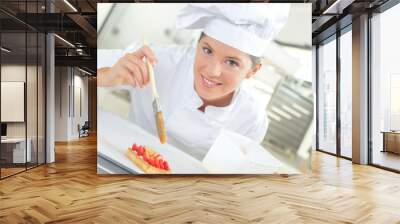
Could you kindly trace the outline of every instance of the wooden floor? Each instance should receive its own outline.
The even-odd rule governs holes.
[[[1,168],[1,178],[4,178],[24,171],[27,169],[31,169],[37,166],[37,164],[33,164],[33,163],[30,164],[28,163],[26,168],[24,164],[18,164],[18,167],[13,167]]]
[[[376,164],[394,169],[399,170],[400,170],[400,154],[398,154],[390,152],[382,152],[378,150],[375,150],[373,156],[373,163]]]
[[[24,166],[23,168],[1,168],[1,176],[2,178],[5,177],[15,174],[19,172],[25,171],[26,170]]]
[[[97,176],[96,171],[96,137],[90,137],[67,144],[56,144],[56,163],[39,167],[0,181],[0,223],[178,223],[334,223],[400,223],[400,175],[368,166],[352,165],[350,161],[336,158],[322,153],[314,153],[312,167],[313,172],[306,175],[282,176],[255,175],[251,176],[155,176],[150,177],[121,175],[117,176]]]

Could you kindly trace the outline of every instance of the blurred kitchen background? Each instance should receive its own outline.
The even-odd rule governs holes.
[[[269,124],[267,133],[262,144],[280,158],[287,161],[304,170],[309,169],[311,149],[315,124],[314,116],[314,104],[312,72],[311,25],[311,3],[292,3],[288,21],[284,28],[270,45],[267,53],[264,57],[264,65],[261,71],[250,81],[260,95],[260,101],[264,103],[267,111]],[[176,30],[174,27],[176,15],[186,4],[177,3],[165,4],[146,3],[142,4],[110,3],[98,3],[97,49],[124,49],[133,43],[140,43],[145,36],[149,43],[160,45],[179,44],[190,44],[195,45],[199,36],[200,32]],[[112,112],[124,118],[128,117],[130,100],[128,91],[99,88],[98,93],[98,107],[104,110]]]

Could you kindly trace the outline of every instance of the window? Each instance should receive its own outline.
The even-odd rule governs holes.
[[[7,114],[1,118],[2,127],[6,129],[0,145],[0,178],[4,178],[11,175],[18,173],[45,163],[45,60],[46,56],[45,49],[45,35],[34,28],[27,25],[10,15],[0,12],[0,17],[9,22],[0,24],[0,39],[1,51],[0,64],[1,74],[0,78],[1,99],[9,99],[14,96],[15,101],[9,100],[3,100],[0,107],[1,114]],[[18,8],[12,7],[22,16],[26,13],[39,13],[43,12],[44,1],[22,2],[18,2]],[[1,2],[0,6],[10,6],[15,5],[15,2]],[[18,111],[10,109],[13,105]]]
[[[336,40],[334,39],[324,44],[319,46],[318,51],[318,88],[318,113],[319,117],[318,126],[319,131],[318,136],[318,149],[324,151],[332,153],[336,153]]]
[[[397,29],[400,18],[400,4],[399,4],[379,14],[374,15],[371,19],[372,38],[372,56],[371,91],[371,97],[370,102],[372,110],[370,115],[372,123],[371,126],[372,148],[371,158],[373,164],[397,170],[400,170],[400,107],[399,103],[400,89],[400,64],[398,58],[398,52],[400,52],[400,34]]]
[[[340,144],[341,142],[340,150],[340,154],[345,157],[352,158],[352,33],[350,29],[349,31],[345,33],[340,36],[340,123]]]

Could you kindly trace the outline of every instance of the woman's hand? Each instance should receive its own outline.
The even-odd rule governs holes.
[[[98,82],[98,86],[103,86],[107,87],[121,85],[130,85],[141,88],[146,85],[149,81],[149,76],[146,64],[143,59],[145,58],[153,65],[155,65],[157,61],[152,50],[147,46],[145,45],[139,49],[135,52],[126,54],[122,57],[111,67],[102,68],[97,71]]]

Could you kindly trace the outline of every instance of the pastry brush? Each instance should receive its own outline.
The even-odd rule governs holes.
[[[150,83],[151,87],[153,96],[153,103],[152,101],[153,110],[155,117],[158,135],[161,143],[164,144],[167,140],[166,130],[165,128],[163,114],[161,108],[159,97],[156,87],[156,85],[154,77],[154,73],[153,68],[150,62],[146,58],[146,62]]]

